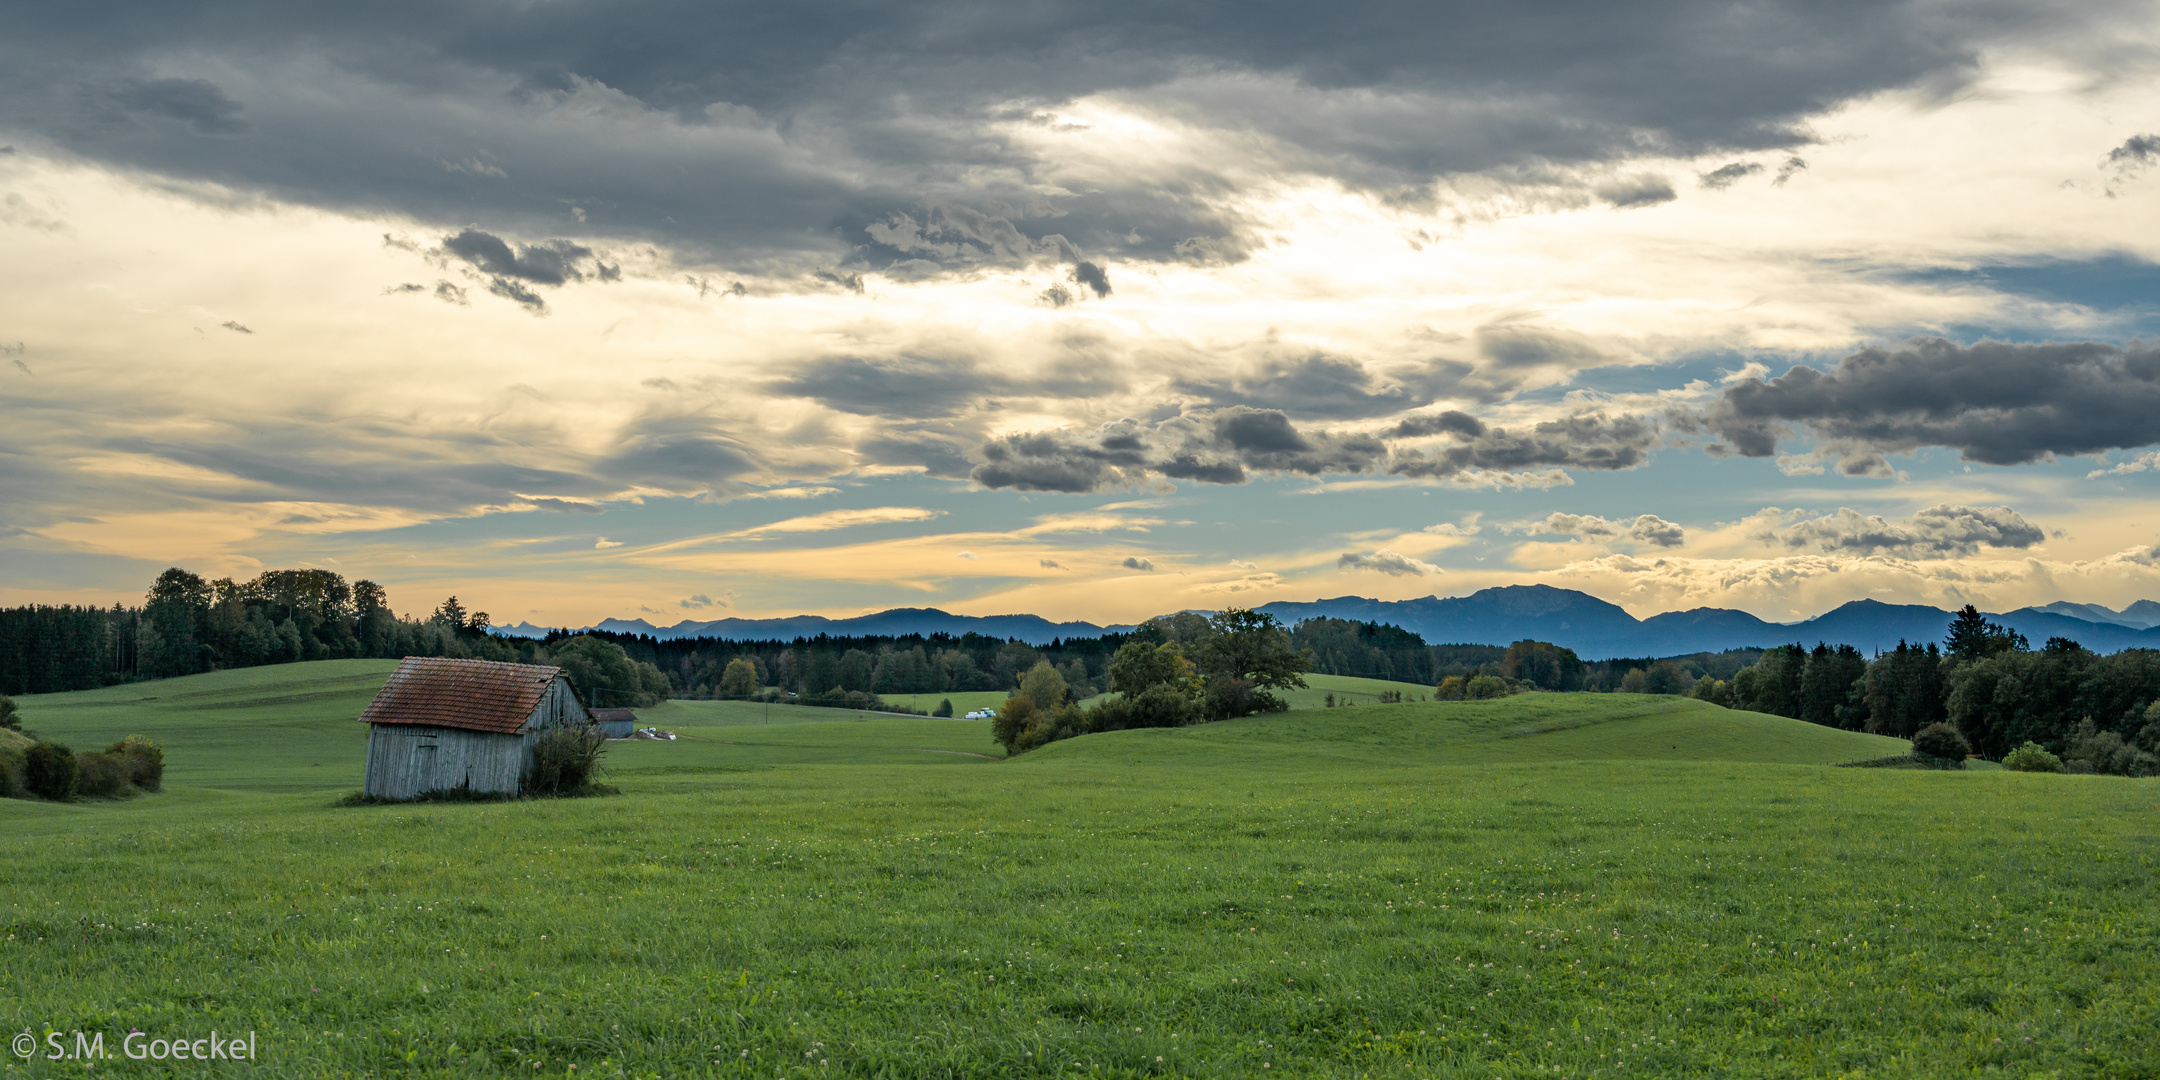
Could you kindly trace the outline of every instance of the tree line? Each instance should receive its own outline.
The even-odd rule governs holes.
[[[553,642],[514,641],[490,634],[490,615],[468,610],[452,595],[425,617],[400,616],[391,611],[385,589],[370,580],[348,582],[336,572],[318,569],[272,570],[244,582],[228,578],[211,580],[178,567],[157,576],[140,607],[32,606],[0,609],[0,696],[85,689],[138,680],[308,660],[426,656],[548,664],[563,667],[590,705],[640,705],[664,700],[674,689],[668,679],[650,664],[638,665],[617,645],[587,636],[563,635]]]
[[[2135,775],[2160,775],[2160,651],[2135,648],[2101,656],[2066,638],[2052,638],[2035,650],[2022,635],[1994,624],[1969,604],[1953,617],[1943,645],[1905,643],[1869,659],[1849,645],[1804,647],[1796,643],[1764,651],[1758,661],[1726,680],[1703,678],[1690,694],[1726,706],[1796,718],[1832,727],[1910,739],[1938,724],[1950,724],[1974,754],[1997,761],[2028,744],[2055,754],[2077,770]]]

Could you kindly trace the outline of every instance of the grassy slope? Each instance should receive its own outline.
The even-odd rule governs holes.
[[[771,1076],[790,1066],[831,1075],[1004,1076],[1094,1071],[1125,1076],[2153,1075],[2160,1072],[2160,988],[2149,975],[2159,946],[2160,785],[2112,778],[1834,769],[1733,760],[1840,757],[1827,731],[1669,700],[1535,695],[1494,703],[1386,706],[1272,717],[1198,729],[1091,736],[998,765],[764,764],[727,755],[754,744],[839,760],[941,730],[977,738],[966,722],[857,719],[766,725],[739,704],[684,707],[680,743],[620,745],[617,799],[334,809],[325,795],[175,791],[129,802],[64,806],[0,800],[0,963],[22,1022],[110,1032],[257,1029],[263,1060],[218,1067],[232,1075],[449,1074]],[[192,730],[165,702],[107,711],[106,723]],[[1714,761],[1642,761],[1681,729]],[[1635,760],[1551,760],[1603,751]]]
[[[1787,718],[1730,710],[1685,698],[1618,694],[1531,694],[1496,701],[1408,703],[1285,713],[1189,728],[1108,733],[1055,744],[1034,753],[1045,756],[1141,762],[1151,759],[1186,766],[1250,767],[1291,756],[1324,758],[1345,763],[1445,765],[1540,761],[1641,759],[1754,761],[1796,764],[1832,764],[1902,753],[1909,745],[1901,740],[1830,729]]]

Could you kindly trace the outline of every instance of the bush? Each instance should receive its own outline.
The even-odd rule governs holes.
[[[41,742],[31,746],[25,755],[24,788],[35,797],[52,801],[70,801],[76,794],[79,777],[76,757],[70,749],[59,744]]]
[[[142,735],[131,735],[107,748],[109,753],[118,755],[125,759],[128,784],[147,793],[161,791],[163,760],[162,749],[155,743]]]
[[[119,798],[129,792],[127,761],[121,755],[107,752],[84,752],[74,755],[77,768],[77,792],[80,796],[99,798]]]
[[[930,716],[941,718],[949,718],[954,716],[954,706],[949,698],[944,698],[932,712]]]
[[[2160,759],[2125,741],[2116,731],[2098,731],[2090,716],[2083,718],[2068,740],[2062,758],[2069,771],[2124,776],[2145,776],[2160,772]]]
[[[1135,696],[1123,697],[1102,702],[1087,714],[1087,731],[1098,732],[1150,728],[1178,727],[1201,722],[1201,713],[1191,698],[1174,685],[1154,685]]]
[[[534,744],[532,762],[524,779],[523,792],[528,795],[557,796],[583,793],[592,786],[592,776],[606,747],[605,737],[595,725],[558,725],[541,734]]]
[[[21,727],[20,715],[16,703],[10,698],[5,695],[0,695],[0,728],[19,731]]]
[[[1518,692],[1518,686],[1509,680],[1499,676],[1481,674],[1470,677],[1464,685],[1464,697],[1470,700],[1484,700],[1501,698]]]
[[[19,749],[6,748],[0,750],[0,798],[24,798],[29,797],[24,778],[25,754]]]
[[[1961,767],[1970,750],[1969,744],[1957,727],[1945,722],[1937,722],[1921,729],[1912,738],[1913,754],[1953,764],[1948,767]]]
[[[2030,772],[2060,773],[2065,770],[2062,760],[2035,742],[2027,741],[2004,757],[2002,764],[2005,768],[2015,771]]]

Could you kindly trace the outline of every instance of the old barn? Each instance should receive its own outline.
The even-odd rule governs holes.
[[[564,724],[588,724],[587,712],[559,667],[425,657],[405,657],[360,718],[371,726],[363,794],[375,798],[408,799],[431,792],[465,788],[477,793],[517,795],[531,761],[533,744],[547,729]]]

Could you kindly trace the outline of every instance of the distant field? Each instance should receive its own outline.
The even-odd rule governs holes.
[[[976,691],[939,694],[885,694],[879,696],[887,702],[904,705],[927,713],[936,709],[941,701],[951,699],[955,716],[963,716],[968,712],[980,709],[999,709],[1009,695],[1003,691]]]
[[[643,713],[684,739],[612,744],[612,799],[340,808],[360,769],[311,765],[358,735],[349,669],[297,665],[25,701],[28,725],[87,745],[138,730],[166,739],[172,790],[120,803],[0,803],[0,962],[17,1028],[177,1034],[256,1030],[260,1060],[216,1064],[219,1075],[1531,1077],[2159,1076],[2160,783],[2099,777],[1829,769],[1903,744],[1670,698],[1573,694],[1303,711],[1187,729],[1091,735],[998,763],[984,723],[745,705],[675,702]],[[0,1063],[0,1075],[84,1075],[79,1064]]]

